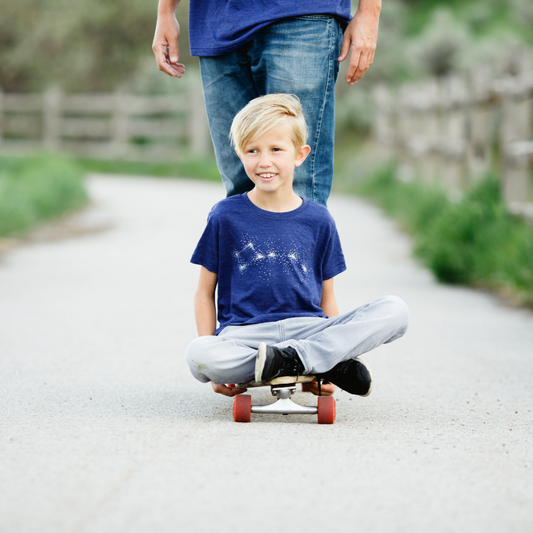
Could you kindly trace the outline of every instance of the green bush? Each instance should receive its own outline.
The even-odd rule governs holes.
[[[376,200],[387,213],[399,220],[408,231],[416,233],[428,230],[448,207],[448,200],[440,189],[426,186],[422,187],[417,183],[405,183],[396,179],[394,167],[391,165],[378,168],[368,178],[356,183],[356,192]]]
[[[39,222],[49,219],[81,206],[87,202],[87,194],[83,185],[82,171],[76,164],[67,159],[51,156],[41,156],[26,159],[10,158],[0,158],[0,237],[26,232]]]
[[[444,191],[417,182],[403,183],[394,177],[394,168],[390,166],[376,170],[373,175],[356,186],[356,192],[374,199],[392,216],[398,219],[404,228],[413,235],[415,242],[415,254],[432,270],[439,281],[450,283],[484,287],[513,298],[523,305],[533,306],[533,227],[523,220],[508,213],[501,198],[498,179],[490,176],[480,182],[457,203],[449,201]]]

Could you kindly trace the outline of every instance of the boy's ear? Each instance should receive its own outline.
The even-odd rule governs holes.
[[[242,161],[242,158],[240,153],[236,147],[235,150],[235,151],[240,160]]]
[[[305,160],[309,154],[311,150],[310,146],[308,145],[303,145],[297,154],[297,157],[295,163],[295,167],[299,167]]]

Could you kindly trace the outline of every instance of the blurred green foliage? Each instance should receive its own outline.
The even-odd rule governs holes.
[[[152,81],[144,84],[145,89],[159,91],[160,86],[176,91],[187,76],[180,80],[171,79],[157,70],[151,49],[157,13],[157,3],[143,0],[94,0],[90,2],[77,0],[0,0],[0,87],[7,92],[41,91],[51,85],[57,84],[66,92],[109,91],[134,79],[138,86],[140,76]],[[378,44],[374,63],[362,81],[357,84],[357,91],[339,83],[340,96],[362,92],[377,81],[392,83],[430,74],[445,74],[451,69],[461,69],[480,61],[488,61],[494,66],[511,46],[533,45],[533,2],[529,0],[388,0],[383,3]],[[198,61],[189,56],[188,27],[188,2],[183,0],[177,8],[177,17],[181,26],[180,60],[194,70]]]
[[[377,202],[387,213],[396,218],[415,240],[415,253],[433,272],[439,281],[481,287],[496,291],[520,304],[533,307],[533,226],[520,218],[509,214],[501,198],[499,182],[494,176],[488,176],[465,194],[459,202],[450,202],[443,190],[425,185],[418,181],[406,183],[396,179],[393,165],[375,168],[366,178],[353,184],[353,190]]]
[[[419,35],[427,28],[436,13],[444,9],[452,13],[455,19],[463,23],[476,36],[498,35],[501,29],[512,31],[525,41],[533,45],[533,36],[530,31],[533,20],[533,5],[530,0],[403,0],[409,10],[409,16],[405,23],[405,33],[407,37]]]
[[[29,158],[16,158],[0,157],[0,237],[26,232],[38,223],[83,206],[88,200],[82,179],[83,173],[80,167],[71,160],[63,157],[47,155]]]
[[[144,0],[93,0],[89,1],[73,0],[0,0],[0,87],[6,92],[21,92],[40,91],[50,85],[57,84],[64,90],[74,92],[108,91],[113,89],[127,80],[136,72],[142,59],[151,54],[151,45],[155,27],[157,3]],[[183,36],[180,48],[182,62],[189,60],[187,35],[187,2],[182,2],[180,22]],[[153,61],[154,73],[159,72]]]
[[[361,89],[381,81],[393,85],[408,80],[435,75],[445,75],[452,71],[461,71],[483,62],[498,70],[505,62],[510,52],[518,47],[533,47],[533,1],[529,0],[387,0],[383,5],[380,21],[378,43],[373,65],[358,84]]]
[[[336,112],[338,132],[348,129],[355,129],[365,134],[369,133],[373,115],[371,94],[374,86],[380,82],[392,88],[405,82],[436,76],[445,76],[453,72],[464,73],[481,64],[487,64],[495,77],[511,72],[515,67],[514,62],[519,56],[517,49],[533,47],[533,0],[387,0],[382,7],[377,48],[372,66],[355,87],[349,87],[343,80],[347,65],[343,63],[340,79],[337,85],[337,105]]]

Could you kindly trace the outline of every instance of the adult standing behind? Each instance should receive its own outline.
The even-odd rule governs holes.
[[[338,76],[339,63],[350,57],[346,80],[351,85],[357,83],[372,64],[377,40],[381,0],[360,0],[356,14],[351,18],[351,0],[190,0],[189,27],[191,54],[199,56],[205,105],[218,166],[228,197],[254,188],[229,142],[228,137],[233,118],[250,101],[256,97],[274,93],[294,93],[301,101],[309,131],[310,156],[294,175],[294,189],[300,196],[326,205],[331,189],[333,176],[335,84]],[[179,79],[185,72],[184,65],[180,64],[178,42],[180,31],[175,12],[180,0],[159,0],[158,13],[153,49],[159,70]]]

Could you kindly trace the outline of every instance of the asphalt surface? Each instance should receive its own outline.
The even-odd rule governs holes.
[[[188,262],[212,205],[224,196],[221,185],[189,181],[93,176],[90,181],[93,206],[69,222],[72,231],[59,232],[60,238],[21,244],[0,255],[0,532],[5,533],[117,533],[234,531],[271,532],[281,528],[302,531],[525,533],[533,531],[533,313],[513,308],[482,292],[436,284],[429,273],[412,260],[410,240],[375,208],[355,198],[332,197],[329,208],[337,221],[349,269],[337,278],[336,291],[342,312],[385,294],[401,295],[411,309],[411,325],[406,337],[365,356],[374,374],[374,392],[366,399],[337,391],[337,422],[331,426],[318,425],[314,416],[252,415],[252,424],[233,423],[231,401],[192,379],[183,359],[185,347],[196,336],[191,302],[199,270]],[[271,401],[268,389],[252,390],[254,403]],[[295,401],[312,405],[316,398],[298,391]]]

